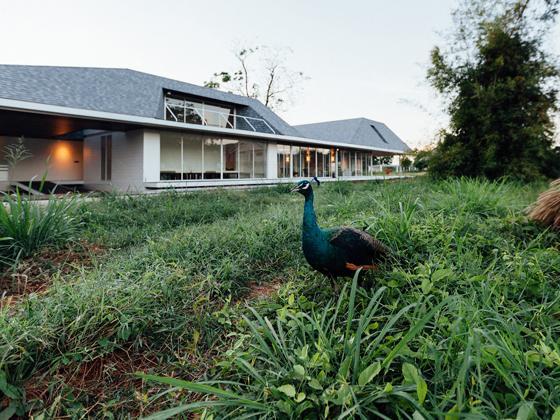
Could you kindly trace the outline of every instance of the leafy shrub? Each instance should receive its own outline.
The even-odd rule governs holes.
[[[80,223],[76,215],[76,199],[68,197],[60,199],[51,196],[46,204],[30,200],[30,199],[17,190],[14,196],[5,194],[0,209],[0,237],[4,238],[1,244],[0,255],[5,261],[15,261],[19,258],[29,256],[34,252],[47,245],[59,245],[74,238]]]

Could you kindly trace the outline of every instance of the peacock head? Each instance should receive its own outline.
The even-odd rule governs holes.
[[[291,190],[291,192],[297,192],[307,197],[312,194],[312,191],[311,182],[307,180],[300,180]],[[313,179],[319,186],[320,184],[319,180],[315,177],[313,177]]]

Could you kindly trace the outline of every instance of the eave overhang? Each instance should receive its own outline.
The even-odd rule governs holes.
[[[264,133],[242,130],[199,125],[170,121],[154,118],[122,114],[67,107],[31,102],[0,98],[0,110],[4,110],[46,115],[59,116],[112,123],[120,123],[136,127],[165,129],[177,131],[187,131],[200,133],[215,134],[226,136],[235,136],[273,141],[282,143],[301,144],[362,150],[392,154],[402,154],[406,151],[385,148],[371,147],[341,142],[330,142],[311,138]]]

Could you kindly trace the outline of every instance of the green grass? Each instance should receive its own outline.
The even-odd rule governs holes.
[[[78,416],[87,415],[135,416],[165,410],[210,410],[215,415],[265,414],[271,417],[396,416],[512,418],[530,414],[549,419],[560,406],[560,258],[557,235],[527,222],[523,210],[545,186],[461,180],[434,182],[418,179],[409,182],[348,184],[330,183],[315,189],[319,223],[325,226],[350,224],[367,229],[396,251],[395,262],[376,273],[363,273],[358,282],[335,295],[327,279],[309,270],[300,251],[301,196],[287,194],[285,187],[244,191],[219,191],[130,198],[108,196],[80,207],[81,239],[99,243],[111,251],[91,265],[57,276],[46,294],[29,296],[17,305],[0,311],[0,389],[9,392],[19,413]],[[167,381],[173,388],[153,380],[135,381],[131,371],[121,372],[105,361],[125,351],[135,360],[148,358],[154,362],[133,367],[150,374],[184,379]],[[96,389],[76,386],[70,374],[103,361],[105,369]],[[282,284],[280,290],[248,308],[244,302],[254,284]],[[24,394],[31,382],[46,383],[46,390],[37,401]],[[120,387],[116,377],[130,379]]]
[[[64,199],[59,199],[52,197],[44,204],[29,200],[26,194],[22,193],[18,189],[15,194],[2,194],[0,201],[0,263],[9,264],[17,263],[20,258],[30,256],[37,251],[46,246],[58,246],[73,240],[82,222],[76,216],[76,210],[77,204],[76,199],[68,197]]]

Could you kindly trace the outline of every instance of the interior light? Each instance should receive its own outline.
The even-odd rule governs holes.
[[[69,149],[68,145],[67,145],[63,143],[58,143],[55,147],[54,155],[57,160],[62,161],[66,161],[70,159],[71,155],[70,149]]]

